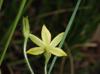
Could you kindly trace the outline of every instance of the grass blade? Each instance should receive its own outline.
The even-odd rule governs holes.
[[[22,13],[27,0],[22,0],[18,13],[12,25],[13,25],[13,27],[10,33],[6,42],[4,46],[4,49],[2,50],[4,50],[0,58],[0,65],[1,65],[4,59],[6,52],[11,40],[15,30],[20,18],[21,18]]]
[[[3,3],[4,0],[0,0],[0,10],[1,10]]]
[[[61,48],[64,43],[65,40],[67,35],[68,35],[70,29],[74,20],[76,14],[80,4],[81,0],[78,0],[73,13],[70,19],[67,27],[66,28],[65,33],[59,46]],[[51,72],[55,63],[57,59],[56,55],[53,59],[53,60],[49,69],[48,74],[51,74]]]

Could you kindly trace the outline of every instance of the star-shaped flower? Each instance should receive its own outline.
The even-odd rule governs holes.
[[[32,34],[29,34],[29,37],[33,42],[34,43],[38,46],[40,47],[38,47],[30,48],[27,52],[28,54],[37,55],[44,54],[46,58],[47,57],[49,56],[50,58],[51,54],[58,56],[67,56],[67,54],[61,49],[57,47],[56,47],[60,42],[61,41],[64,34],[65,33],[62,33],[58,34],[51,42],[51,34],[48,29],[47,29],[45,25],[43,25],[41,33],[41,36],[42,40],[40,39],[36,36]]]

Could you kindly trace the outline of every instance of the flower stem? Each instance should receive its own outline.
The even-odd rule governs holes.
[[[44,70],[45,74],[47,74],[47,63],[46,63],[44,68],[45,72]]]
[[[34,72],[31,67],[27,56],[26,51],[27,42],[28,38],[25,38],[24,45],[23,49],[24,47],[24,56],[28,67],[31,73],[32,74],[34,74]]]

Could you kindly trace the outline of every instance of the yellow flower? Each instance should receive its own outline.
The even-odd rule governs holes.
[[[29,37],[33,42],[34,43],[39,47],[30,48],[27,52],[28,54],[37,55],[44,54],[46,58],[47,57],[50,57],[51,55],[52,54],[60,57],[61,56],[67,56],[67,54],[61,49],[57,47],[56,47],[60,42],[61,41],[64,34],[65,33],[62,33],[58,34],[51,42],[51,34],[48,29],[47,29],[45,25],[43,25],[41,33],[41,36],[42,40],[40,39],[36,36],[32,34],[29,34]]]

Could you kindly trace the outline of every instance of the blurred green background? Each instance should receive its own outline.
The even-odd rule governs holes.
[[[24,60],[23,51],[23,42],[24,38],[22,32],[22,20],[24,16],[28,16],[29,17],[31,32],[36,35],[40,37],[41,29],[42,25],[45,24],[52,34],[52,38],[59,33],[65,31],[65,29],[67,26],[69,20],[76,4],[77,2],[77,0],[27,0],[20,19],[18,23],[15,31],[12,38],[8,48],[7,51],[6,55],[2,64],[0,67],[2,72],[2,74],[29,74],[29,71]],[[73,58],[74,62],[74,68],[75,74],[100,74],[100,49],[100,38],[99,40],[100,32],[99,34],[100,28],[100,1],[98,0],[82,0],[79,8],[72,26],[68,35],[65,42],[63,49],[68,53],[67,44],[70,49],[71,53],[71,57]],[[8,29],[14,26],[13,25],[12,23],[13,23],[16,16],[19,10],[20,4],[21,4],[21,0],[4,0],[3,3],[3,5],[0,11],[0,56],[2,56],[3,49],[5,44],[6,44],[9,34],[12,29],[9,32]],[[70,71],[70,58],[69,56],[66,58],[60,58],[57,60],[54,68],[52,74],[71,74]],[[36,74],[44,74],[43,65],[44,67],[44,57],[42,56],[34,56],[28,55],[31,65],[33,68]],[[28,48],[35,46],[30,40],[28,43]]]

